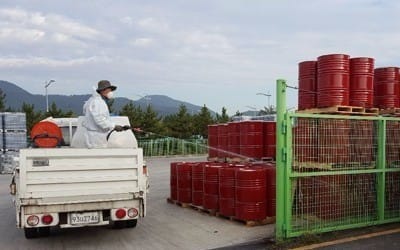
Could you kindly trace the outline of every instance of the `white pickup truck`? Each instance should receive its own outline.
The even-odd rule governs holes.
[[[15,172],[16,195],[15,199],[17,227],[24,229],[26,238],[32,238],[49,235],[51,227],[69,228],[74,227],[111,225],[115,227],[135,227],[139,217],[144,217],[146,213],[147,169],[144,164],[142,149],[116,148],[92,149],[63,147],[65,148],[32,148],[20,150],[19,165]]]

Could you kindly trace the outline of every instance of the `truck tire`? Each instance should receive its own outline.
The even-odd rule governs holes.
[[[126,223],[126,227],[128,228],[132,228],[136,227],[137,223],[137,219],[133,219],[135,220],[127,220]]]
[[[26,238],[28,239],[37,238],[38,236],[38,232],[37,228],[24,228],[24,233]]]
[[[40,237],[48,237],[50,234],[50,227],[40,227],[39,229],[38,227],[38,232]]]
[[[126,227],[126,221],[114,221],[112,227],[114,229],[121,229]]]

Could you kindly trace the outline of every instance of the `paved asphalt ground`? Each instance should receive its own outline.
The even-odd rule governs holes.
[[[204,161],[204,158],[156,158],[146,159],[150,174],[150,192],[148,196],[147,216],[140,219],[136,228],[115,230],[107,227],[96,227],[52,230],[51,237],[26,240],[22,230],[15,227],[15,211],[8,187],[10,180],[10,175],[0,175],[0,250],[15,249],[75,249],[153,249],[211,249],[215,248],[224,249],[252,249],[288,249],[283,246],[277,247],[264,239],[273,237],[274,225],[247,227],[240,223],[216,217],[190,209],[167,203],[166,199],[169,195],[169,163],[173,161]],[[377,249],[394,250],[400,249],[400,233],[393,233],[342,243],[338,243],[328,246],[320,246],[314,249],[332,250],[341,249],[352,249],[373,250]],[[301,249],[311,249],[306,246]]]
[[[0,175],[0,250],[13,249],[90,249],[110,249],[207,249],[231,246],[272,236],[274,229],[274,225],[247,227],[241,223],[216,217],[190,209],[167,203],[166,199],[169,195],[169,163],[173,161],[204,161],[205,157],[199,158],[156,158],[146,159],[150,175],[150,191],[148,195],[147,216],[140,219],[136,228],[115,230],[107,227],[95,227],[51,230],[51,237],[26,240],[22,229],[15,228],[15,211],[8,188],[10,180],[10,175]],[[263,249],[262,245],[259,245],[249,249]]]

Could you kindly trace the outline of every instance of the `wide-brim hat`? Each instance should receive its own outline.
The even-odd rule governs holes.
[[[114,91],[118,88],[117,87],[111,84],[110,81],[106,80],[102,80],[98,82],[98,85],[97,92],[99,92],[105,89],[109,88],[113,91]]]

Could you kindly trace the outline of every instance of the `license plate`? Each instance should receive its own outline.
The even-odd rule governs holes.
[[[99,222],[99,213],[97,212],[87,212],[83,213],[72,213],[70,214],[71,222],[72,225],[87,224],[94,224]]]

